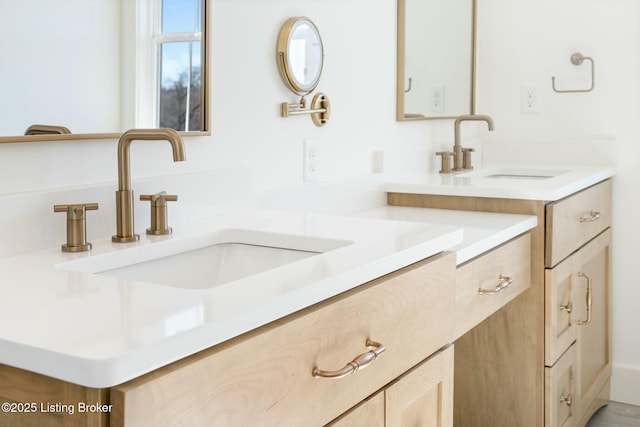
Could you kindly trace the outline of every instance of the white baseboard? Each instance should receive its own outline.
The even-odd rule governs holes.
[[[613,365],[612,370],[612,376],[611,399],[613,401],[640,406],[640,367],[619,365]]]

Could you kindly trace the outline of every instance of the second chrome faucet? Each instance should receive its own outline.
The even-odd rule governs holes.
[[[130,160],[130,145],[135,140],[167,140],[171,145],[173,153],[173,160],[176,162],[185,160],[184,146],[182,139],[178,133],[171,129],[132,129],[123,133],[118,142],[118,189],[116,192],[116,212],[117,234],[112,237],[112,241],[121,243],[132,242],[139,240],[139,235],[135,234],[133,209],[134,203],[133,191],[131,187]]]

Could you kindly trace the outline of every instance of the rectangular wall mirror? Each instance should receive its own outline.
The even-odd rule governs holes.
[[[0,107],[0,142],[24,142],[47,139],[80,139],[111,138],[130,128],[147,128],[168,127],[184,133],[208,131],[207,78],[207,23],[208,0],[60,0],[0,1],[0,47],[4,66],[0,68],[0,93],[4,94]],[[70,131],[71,135],[47,134],[53,130],[46,126],[64,127]],[[42,131],[25,136],[26,130],[34,124],[46,125]]]
[[[397,49],[397,100],[396,117],[398,121],[421,120],[451,118],[467,114],[474,114],[475,104],[475,64],[476,0],[398,0]]]

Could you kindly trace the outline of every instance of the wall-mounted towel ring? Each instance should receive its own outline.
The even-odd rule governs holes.
[[[555,77],[552,77],[552,87],[555,92],[560,93],[568,93],[589,92],[593,90],[595,83],[594,64],[594,60],[590,57],[586,57],[579,53],[575,53],[571,55],[571,60],[572,64],[577,65],[581,65],[585,59],[591,62],[591,84],[589,88],[587,89],[560,90],[556,88],[555,83]]]

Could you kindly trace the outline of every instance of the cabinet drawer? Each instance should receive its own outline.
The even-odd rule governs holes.
[[[516,238],[485,254],[474,259],[458,268],[456,273],[455,320],[455,335],[456,339],[481,322],[524,291],[530,286],[531,280],[530,234],[528,233]]]
[[[455,256],[451,253],[444,253],[412,265],[237,338],[112,389],[111,398],[114,405],[111,421],[112,427],[145,425],[270,426],[321,426],[338,416],[452,340],[455,268]],[[326,370],[339,370],[356,357],[372,349],[365,344],[369,339],[382,343],[386,349],[368,368],[339,379],[314,378],[311,373],[314,367]]]
[[[547,205],[546,210],[545,266],[549,268],[555,265],[611,225],[611,181],[607,180],[564,199]]]
[[[576,425],[580,418],[577,406],[578,399],[576,398],[577,386],[577,367],[576,363],[577,355],[575,344],[567,350],[554,366],[545,368],[545,426],[562,427],[570,427]]]

